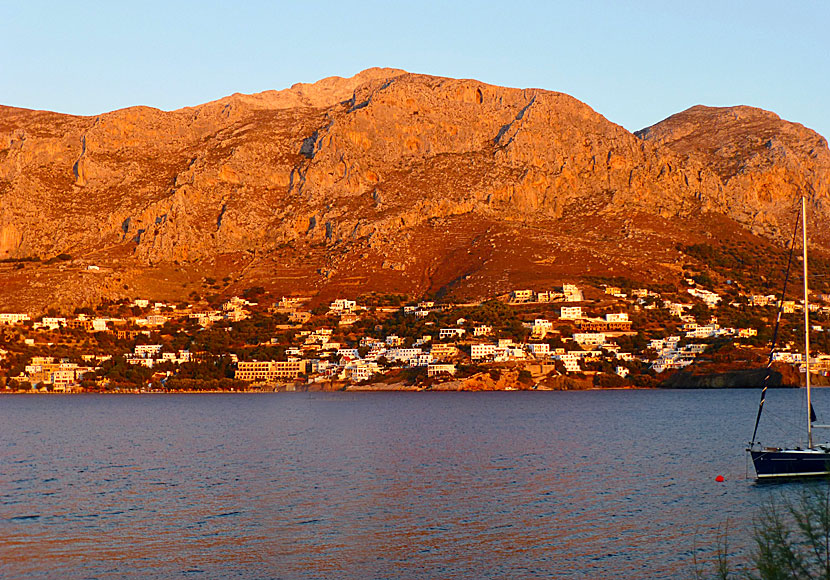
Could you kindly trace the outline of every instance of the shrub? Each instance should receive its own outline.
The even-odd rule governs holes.
[[[260,286],[248,288],[243,291],[243,297],[249,300],[253,300],[260,297],[266,293],[265,289]]]
[[[717,551],[714,574],[706,574],[695,561],[695,576],[699,579],[712,577],[723,580],[731,578],[746,578],[762,580],[774,580],[788,578],[799,579],[803,578],[830,579],[830,486],[825,485],[812,485],[803,490],[795,499],[775,497],[766,502],[755,519],[753,532],[754,548],[746,565],[746,571],[732,572],[739,567],[729,558],[725,534],[721,534],[717,542]]]

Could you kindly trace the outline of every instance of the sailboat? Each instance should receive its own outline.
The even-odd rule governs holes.
[[[758,425],[764,405],[770,371],[781,315],[786,283],[785,281],[768,363],[768,370],[764,383],[753,435],[748,450],[751,456],[758,480],[830,476],[830,443],[813,444],[813,429],[830,428],[830,425],[817,425],[811,401],[809,321],[806,209],[806,198],[801,196],[801,220],[803,259],[804,299],[804,338],[805,342],[804,361],[806,384],[806,446],[782,447],[770,447],[762,446],[756,440]],[[791,247],[791,258],[797,230],[797,223]],[[789,276],[790,260],[787,269],[787,279]]]

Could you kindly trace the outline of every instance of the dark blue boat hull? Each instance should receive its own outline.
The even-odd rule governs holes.
[[[774,449],[754,450],[750,451],[758,479],[813,477],[830,476],[830,450],[822,448],[820,449]]]

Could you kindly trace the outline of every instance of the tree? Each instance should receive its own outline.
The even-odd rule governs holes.
[[[312,306],[311,311],[312,315],[317,316],[321,316],[325,314],[329,311],[329,306],[326,304],[319,304],[313,307]]]
[[[695,319],[699,321],[704,322],[712,315],[712,310],[703,304],[698,302],[699,303],[695,303],[689,312]]]
[[[243,291],[243,297],[248,300],[254,300],[259,298],[263,296],[266,292],[264,288],[260,286],[257,286],[248,288]]]
[[[32,389],[32,384],[27,381],[17,381],[11,378],[8,383],[8,388],[13,389],[27,391]]]
[[[602,388],[614,388],[623,386],[627,384],[626,380],[614,373],[600,372],[594,375],[593,382],[594,386]]]
[[[814,485],[805,489],[794,499],[775,497],[766,502],[755,519],[753,532],[754,548],[745,566],[747,570],[740,573],[732,571],[739,566],[728,557],[725,534],[718,538],[717,550],[714,575],[706,574],[695,562],[695,576],[700,579],[710,577],[725,580],[731,578],[749,578],[755,580],[803,579],[830,579],[830,488],[826,482],[822,485]]]
[[[788,577],[799,578],[830,578],[830,488],[807,488],[796,501],[786,500],[781,505],[774,500],[764,505],[756,523],[754,538],[757,549],[752,557],[761,579]]]

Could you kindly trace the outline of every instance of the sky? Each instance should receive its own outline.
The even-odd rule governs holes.
[[[584,1],[465,2],[325,0],[280,2],[255,0],[48,2],[36,0],[0,0],[0,104],[88,116],[138,104],[169,110],[203,103],[237,92],[252,93],[336,75],[347,77],[372,66],[388,66],[423,74],[476,79],[496,85],[561,91],[580,99],[612,121],[634,131],[696,104],[723,106],[743,104],[764,108],[830,136],[830,2],[816,1]]]

